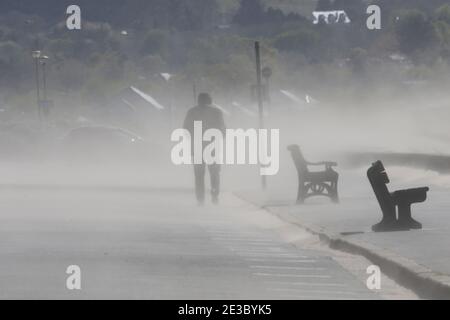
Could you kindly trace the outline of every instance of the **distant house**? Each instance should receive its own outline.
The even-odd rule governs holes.
[[[347,14],[344,10],[334,10],[330,11],[314,11],[313,13],[314,19],[313,23],[315,24],[319,24],[321,22],[328,24],[347,24],[351,23],[351,21]]]
[[[161,111],[165,109],[156,99],[149,94],[135,87],[131,86],[124,89],[116,96],[112,98],[109,104],[109,107],[117,112],[122,113],[139,113],[143,112],[147,113],[157,111]]]
[[[97,110],[101,113],[97,115],[102,121],[112,125],[127,128],[132,128],[142,133],[141,129],[149,126],[156,129],[158,126],[164,124],[168,116],[167,109],[152,96],[148,93],[134,86],[125,88],[113,96],[111,96],[102,108]]]

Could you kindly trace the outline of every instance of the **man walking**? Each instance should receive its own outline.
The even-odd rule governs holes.
[[[184,124],[184,128],[190,132],[192,140],[194,136],[194,122],[201,121],[204,130],[215,129],[220,130],[224,136],[226,129],[222,111],[214,106],[211,96],[205,92],[198,95],[198,105],[190,109],[187,114]],[[194,164],[195,181],[196,195],[199,205],[203,205],[205,200],[205,177],[206,165],[203,159],[203,164]],[[212,202],[217,205],[219,201],[220,185],[220,164],[213,164],[208,166],[211,184],[211,192]],[[190,145],[194,145],[193,140]],[[192,152],[194,151],[194,147],[192,147]],[[205,147],[203,144],[203,151]]]

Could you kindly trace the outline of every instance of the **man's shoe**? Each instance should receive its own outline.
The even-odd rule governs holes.
[[[218,205],[219,203],[219,198],[215,196],[212,197],[212,202],[214,205]]]

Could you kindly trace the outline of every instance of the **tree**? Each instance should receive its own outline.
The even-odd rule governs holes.
[[[326,11],[333,10],[333,5],[332,0],[319,0],[317,4],[316,10],[319,11]]]
[[[447,4],[438,8],[438,9],[436,12],[437,19],[438,21],[442,21],[450,25],[450,5],[448,4]]]
[[[335,0],[333,4],[333,8],[336,10],[344,10],[352,21],[352,22],[356,23],[360,23],[363,21],[365,22],[367,3],[366,3],[362,0]]]
[[[319,35],[315,32],[311,30],[301,30],[293,32],[289,32],[279,35],[276,39],[274,43],[275,48],[282,51],[293,51],[301,53],[307,57],[311,57],[315,51],[319,42]]]
[[[368,57],[367,51],[361,48],[354,48],[350,50],[349,59],[349,63],[352,71],[354,75],[359,76],[363,75],[364,74],[367,62],[367,55]]]
[[[418,10],[410,10],[400,16],[395,29],[400,48],[405,54],[413,54],[419,50],[427,50],[434,46],[437,42],[437,34],[436,29],[431,20],[422,12]]]
[[[234,22],[240,25],[244,26],[256,24],[263,22],[265,12],[264,7],[260,0],[241,0],[240,7],[234,18]]]
[[[167,38],[165,32],[161,30],[153,30],[148,32],[143,41],[140,52],[144,55],[157,55],[164,56],[166,52],[167,46]]]

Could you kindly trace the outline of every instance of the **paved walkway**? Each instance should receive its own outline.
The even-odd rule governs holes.
[[[208,206],[200,209],[194,205],[191,191],[182,189],[98,189],[56,189],[40,187],[3,187],[0,193],[0,289],[0,298],[7,299],[88,299],[330,299],[368,299],[391,298],[399,292],[398,298],[409,298],[415,296],[397,289],[394,284],[378,292],[369,291],[364,284],[365,271],[369,263],[352,256],[337,256],[316,246],[314,237],[231,195],[225,195],[220,207]],[[79,265],[82,272],[82,291],[70,291],[66,289],[66,268],[70,265]]]
[[[360,243],[372,245],[383,250],[387,250],[399,256],[413,261],[419,265],[431,270],[437,274],[450,275],[450,188],[447,187],[450,176],[438,175],[436,173],[410,169],[392,167],[387,169],[391,177],[391,189],[419,187],[429,185],[431,189],[427,202],[413,206],[413,216],[419,221],[423,223],[424,229],[415,231],[401,232],[375,233],[371,232],[371,226],[381,220],[381,212],[363,170],[341,171],[341,204],[332,204],[327,198],[319,198],[307,200],[306,205],[295,206],[296,186],[293,179],[287,179],[288,183],[284,185],[279,181],[272,182],[268,191],[242,191],[237,194],[254,203],[267,208],[276,213],[288,214],[307,224],[316,226],[331,234],[336,234]]]

